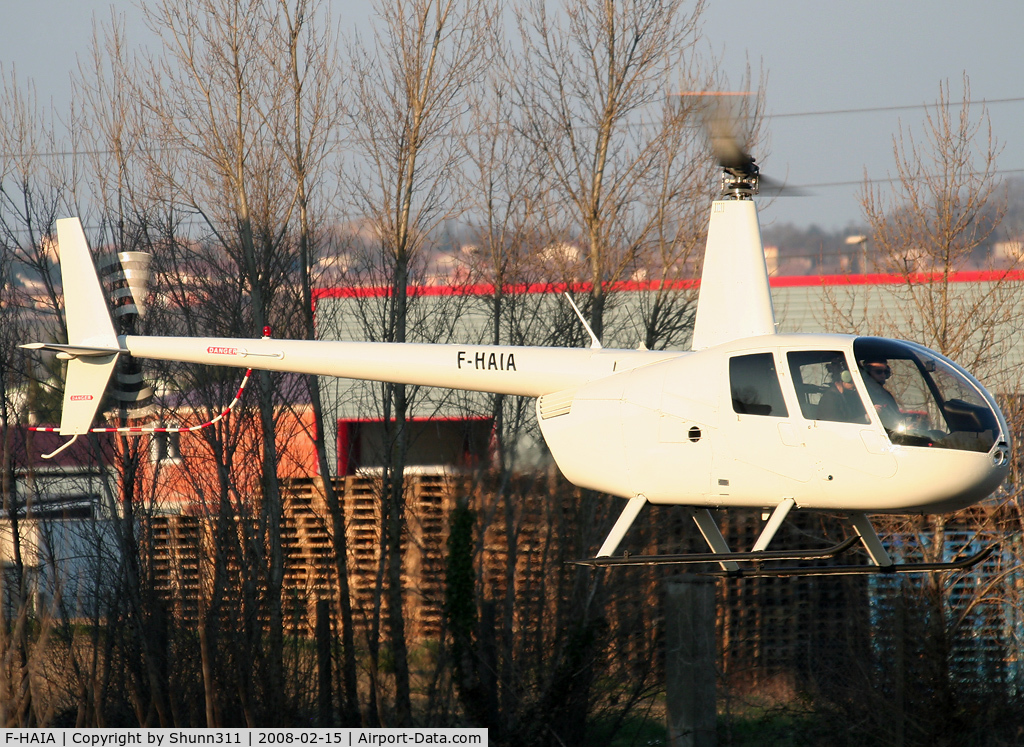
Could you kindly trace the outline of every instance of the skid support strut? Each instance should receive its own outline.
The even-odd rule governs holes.
[[[768,545],[774,537],[780,527],[790,511],[795,505],[795,500],[791,497],[787,497],[781,503],[777,505],[772,514],[754,545],[752,551],[757,552],[766,550]]]
[[[614,553],[625,534],[648,501],[644,495],[637,495],[630,499],[607,537],[598,552],[596,557],[607,557]]]
[[[705,509],[689,509],[690,513],[707,543],[715,554],[732,554],[726,541],[709,510]],[[736,572],[739,567],[735,561],[723,561],[719,564],[724,572]]]
[[[849,518],[854,529],[862,541],[873,563],[883,569],[891,569],[894,563],[882,544],[877,534],[865,513],[850,513]]]

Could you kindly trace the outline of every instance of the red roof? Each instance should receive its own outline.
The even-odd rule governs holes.
[[[858,285],[900,285],[908,283],[919,284],[940,282],[946,279],[942,272],[920,272],[907,275],[878,273],[787,276],[770,277],[771,288]],[[472,284],[464,285],[408,286],[409,296],[429,297],[434,296],[491,296],[495,290],[493,284]],[[333,298],[363,298],[386,297],[393,291],[389,286],[325,287],[314,289],[314,300]],[[573,283],[510,284],[504,287],[504,294],[559,294],[570,290],[577,293],[588,293],[592,286],[588,282]],[[685,279],[665,282],[657,281],[619,281],[609,284],[608,290],[615,292],[630,291],[648,291],[662,289],[685,290],[699,287],[699,279]],[[948,282],[996,282],[1005,280],[1024,281],[1024,270],[979,270],[954,272],[948,275]]]

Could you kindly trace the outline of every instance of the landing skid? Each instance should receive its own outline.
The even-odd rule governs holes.
[[[949,562],[925,563],[896,563],[887,552],[866,514],[862,512],[851,512],[847,517],[856,535],[838,544],[817,550],[795,550],[767,551],[767,547],[795,503],[792,498],[784,498],[774,509],[760,535],[749,552],[731,552],[712,515],[707,509],[687,509],[713,552],[663,555],[612,555],[621,540],[646,503],[645,496],[637,495],[630,500],[594,558],[570,561],[574,564],[589,567],[718,564],[718,569],[701,571],[702,575],[725,577],[781,577],[839,575],[906,574],[955,571],[970,568],[988,558],[999,545],[990,545],[974,555]],[[830,559],[845,552],[858,542],[862,543],[870,559],[870,563],[853,565],[809,565],[766,567],[762,563],[778,561],[809,561]],[[741,562],[752,567],[740,567]]]
[[[705,563],[748,562],[798,560],[816,560],[832,558],[844,552],[858,542],[859,537],[851,537],[840,543],[820,550],[796,551],[753,551],[747,552],[674,554],[658,555],[625,555],[612,557],[601,557],[572,561],[573,564],[594,567],[625,566],[682,565]],[[733,571],[723,571],[712,575],[724,575],[745,574],[744,569]]]
[[[871,575],[875,574],[890,575],[956,571],[970,568],[985,560],[997,549],[998,545],[991,545],[973,555],[954,561],[942,563],[895,563],[884,567],[872,564],[833,566],[774,567],[766,568],[762,567],[744,568],[732,571],[716,570],[702,572],[702,575],[736,578],[767,577],[819,576],[834,575]]]

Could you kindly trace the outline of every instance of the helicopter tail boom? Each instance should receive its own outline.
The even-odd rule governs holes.
[[[284,372],[292,372],[420,386],[430,386],[533,397],[577,386],[608,371],[616,360],[628,361],[635,356],[633,351],[594,351],[587,349],[559,349],[485,345],[359,342],[346,341],[233,338],[205,338],[146,336],[121,337],[124,348],[135,357]]]
[[[119,355],[214,365],[322,375],[534,397],[575,387],[615,371],[651,362],[653,358],[672,358],[679,353],[652,354],[648,351],[555,348],[485,345],[458,345],[290,340],[239,338],[140,336],[117,336],[79,218],[57,220],[68,343],[34,342],[22,347],[50,352],[69,362],[59,433],[73,435],[88,433]]]

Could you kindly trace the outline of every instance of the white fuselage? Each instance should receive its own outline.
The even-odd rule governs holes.
[[[583,385],[572,393],[571,405],[555,410],[545,406],[550,395],[540,399],[538,410],[542,431],[562,472],[577,485],[626,497],[643,494],[651,503],[770,508],[791,497],[798,508],[896,513],[950,511],[967,506],[990,494],[1006,476],[1008,465],[995,462],[991,453],[893,444],[870,403],[862,394],[870,423],[848,423],[810,419],[803,415],[782,356],[799,349],[848,349],[853,337],[836,335],[776,335],[744,340],[654,363]],[[732,407],[728,362],[731,354],[770,353],[777,359],[782,394],[787,405],[785,417],[736,413]]]

